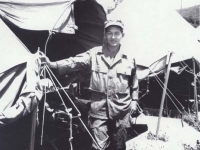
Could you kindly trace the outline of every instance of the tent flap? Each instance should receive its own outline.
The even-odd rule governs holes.
[[[167,1],[151,0],[152,1],[144,0],[124,0],[113,12],[108,15],[108,19],[119,19],[123,21],[125,25],[125,35],[122,41],[123,46],[126,47],[127,51],[135,57],[137,63],[144,66],[148,66],[155,61],[171,52],[175,52],[172,58],[172,63],[188,59],[194,57],[198,60],[200,60],[199,49],[200,51],[200,45],[195,35],[197,31],[183,18],[178,14],[176,10],[166,6]]]
[[[0,58],[1,62],[0,67],[0,73],[4,72],[5,71],[14,66],[16,66],[23,63],[27,61],[30,54],[28,50],[24,44],[23,46],[23,44],[18,38],[8,27],[0,18],[0,35],[5,35],[1,38],[0,43],[0,49],[1,53]]]
[[[1,1],[0,4],[0,14],[4,20],[6,20],[12,23],[21,28],[31,30],[50,30],[52,31],[65,33],[74,34],[77,27],[75,25],[73,13],[72,8],[75,0],[64,0],[66,1],[60,0],[52,1],[48,2],[44,0],[39,1],[41,2],[29,1],[25,2],[21,1]]]
[[[40,79],[41,64],[38,53],[32,55],[31,59],[26,63],[26,67],[20,65],[18,66],[19,70],[21,70],[26,73],[26,79],[25,83],[23,82],[17,84],[19,86],[23,86],[22,90],[16,102],[14,102],[14,98],[9,95],[15,95],[16,91],[18,94],[19,87],[15,88],[9,88],[13,86],[16,87],[16,82],[20,80],[16,78],[16,81],[11,83],[9,82],[11,80],[8,75],[3,75],[2,77],[6,76],[3,80],[4,82],[7,76],[8,77],[8,81],[4,84],[0,84],[6,93],[2,95],[0,101],[1,105],[0,114],[0,127],[11,123],[26,115],[36,108],[42,98],[44,90],[48,91],[52,89],[53,85],[51,81],[48,79]],[[3,74],[5,74],[11,70],[11,75],[14,71],[15,74],[15,70],[11,69],[9,69]],[[18,75],[14,74],[14,79]]]

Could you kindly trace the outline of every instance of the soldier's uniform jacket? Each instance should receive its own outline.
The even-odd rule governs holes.
[[[124,51],[122,46],[120,46],[120,49],[113,60],[111,61],[108,50],[106,45],[102,46],[96,47],[86,52],[70,58],[63,60],[57,61],[58,69],[59,74],[67,74],[71,72],[77,71],[90,68],[91,70],[91,76],[89,89],[91,90],[91,101],[90,116],[97,118],[104,119],[110,118],[111,119],[118,119],[122,118],[130,111],[131,107],[131,103],[132,99],[138,99],[138,82],[136,73],[136,68],[135,61],[132,56],[126,55]],[[130,96],[130,89],[134,90]]]

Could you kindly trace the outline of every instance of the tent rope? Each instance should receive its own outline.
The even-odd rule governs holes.
[[[87,128],[86,126],[80,117],[81,115],[80,111],[78,109],[72,100],[69,96],[68,94],[64,89],[54,74],[49,67],[45,64],[46,67],[49,72],[54,78],[61,88],[60,88],[65,94],[68,98],[68,99],[74,107],[78,113],[78,115],[77,116],[80,121],[88,133],[92,139],[94,143],[95,143],[99,150],[101,150],[100,146],[99,145],[94,138],[90,132]],[[71,136],[70,141],[72,138]],[[64,101],[63,102],[64,104]]]
[[[179,100],[175,97],[175,95],[169,90],[168,87],[166,87],[167,91],[173,96],[174,99],[175,99],[180,105],[183,108],[184,108],[183,105],[179,102]],[[159,77],[155,74],[153,72],[154,76],[156,78],[157,81],[160,81],[157,83],[162,84],[162,85],[160,85],[162,88],[165,86],[164,83],[159,79]],[[160,82],[160,83],[159,82]],[[163,87],[162,86],[163,86]]]
[[[156,76],[155,77],[155,78],[161,87],[162,88],[164,88],[164,85],[160,79]],[[182,113],[176,105],[169,94],[167,93],[166,93],[169,98],[177,109],[180,113]],[[169,91],[169,90],[168,89],[168,91]]]
[[[44,124],[45,110],[46,97],[46,93],[45,92],[44,99],[43,111],[42,116],[42,121],[41,134],[41,138],[40,145],[42,145],[43,141],[43,136],[44,128]],[[44,50],[45,54],[46,56],[47,49],[47,45],[50,38],[52,34],[53,33],[49,32],[49,35],[46,41],[45,46],[45,52]],[[44,74],[44,78],[46,78],[46,69],[43,69]],[[46,92],[46,88],[45,86],[45,90]]]
[[[195,120],[189,115],[190,114],[186,112],[184,108],[185,107],[182,107],[185,114],[190,118],[193,123],[195,123]],[[162,83],[162,81],[156,76],[158,75],[154,75],[157,77],[155,77],[161,87],[162,89],[164,85],[164,83]],[[174,104],[178,111],[182,114],[182,113],[175,104],[171,97],[170,97],[168,93],[166,93],[169,98],[173,104]],[[170,91],[168,88],[166,89],[169,91]],[[182,105],[180,102],[179,104],[182,106]],[[171,94],[173,95],[172,92]],[[176,99],[175,96],[174,98]],[[178,99],[177,101],[179,102]],[[157,79],[158,79],[159,80],[157,80]],[[162,84],[163,84],[163,85],[162,86]]]
[[[72,6],[70,5],[76,1],[74,0],[72,0],[68,7],[64,10],[57,20],[52,28],[52,30],[49,30],[49,35],[46,41],[45,46],[45,51],[44,52],[46,56],[47,52],[47,45],[49,41],[49,40],[54,32],[53,31],[56,25],[59,20],[63,15],[68,8],[70,6]],[[45,109],[45,105],[43,107],[42,120],[41,135],[41,139],[40,143],[42,146],[43,141],[43,137],[44,123]],[[44,103],[45,104],[46,102],[46,94],[45,92]],[[46,78],[46,73],[44,70],[44,78]]]
[[[68,110],[66,105],[65,104],[63,99],[59,91],[60,90],[56,90],[56,91],[58,94],[63,104],[68,115],[70,114]],[[56,89],[55,81],[54,83],[52,76],[49,71],[50,70],[46,69],[46,65],[45,68],[47,72],[48,72],[49,76],[50,77],[53,84]]]
[[[162,89],[163,88],[164,88],[165,85],[164,84],[159,78],[157,75],[158,74],[156,74],[153,72],[152,72],[154,76],[154,77],[158,82]],[[166,89],[173,97],[180,105],[183,109],[184,107],[183,106],[174,95],[168,88],[167,86]],[[169,96],[169,95],[167,92],[166,94]]]
[[[58,94],[65,108],[65,112],[66,111],[68,116],[69,116],[70,121],[69,125],[70,123],[70,127],[69,131],[70,129],[70,134],[69,141],[71,150],[73,150],[72,139],[73,139],[72,130],[72,114],[70,113],[69,112],[67,108],[61,95],[59,91],[57,89],[56,91]],[[52,76],[46,66],[44,66],[50,77],[53,84],[56,90],[56,85],[54,81],[53,80]]]
[[[59,85],[65,94],[72,104],[78,113],[78,116],[81,116],[81,113],[80,112],[72,100],[62,86],[58,80],[49,67],[45,64],[46,67],[49,72],[50,74],[51,72],[51,74]],[[63,100],[63,102],[64,102],[64,101]]]
[[[167,87],[167,90],[172,96],[179,104],[184,110],[184,107],[175,96]],[[164,85],[160,79],[158,78],[161,82],[163,85]],[[168,93],[168,95],[169,95],[169,94]]]

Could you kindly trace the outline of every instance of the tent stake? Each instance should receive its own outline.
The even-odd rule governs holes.
[[[172,54],[173,53],[170,53],[168,65],[167,70],[167,74],[166,72],[164,86],[162,97],[160,107],[158,120],[156,134],[156,138],[158,139],[159,128],[160,126],[160,122],[162,115],[164,102],[166,94],[166,92],[168,81],[170,70],[171,64],[171,60],[170,62]]]

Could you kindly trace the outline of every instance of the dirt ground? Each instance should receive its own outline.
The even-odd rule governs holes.
[[[127,148],[127,150],[184,150],[184,148],[183,144],[189,145],[194,148],[195,148],[197,139],[198,140],[200,140],[200,132],[199,132],[192,127],[186,123],[184,121],[182,125],[181,119],[177,119],[171,118],[162,117],[160,123],[159,133],[158,135],[167,137],[168,140],[166,142],[159,140],[151,140],[147,139],[148,133],[150,132],[154,134],[155,136],[157,128],[158,118],[159,117],[141,115],[137,118],[136,123],[137,124],[147,124],[148,126],[148,130],[140,135],[126,142]]]
[[[126,142],[127,150],[185,150],[183,144],[189,145],[194,148],[196,145],[196,141],[200,139],[200,133],[192,127],[187,124],[188,123],[183,122],[183,127],[181,120],[177,119],[162,117],[160,126],[159,135],[166,135],[168,141],[165,142],[160,140],[151,140],[147,139],[149,131],[150,132],[155,135],[158,121],[158,117],[141,115],[136,119],[136,124],[148,124],[148,130],[134,138],[133,138]],[[0,150],[24,150],[28,149],[30,140],[30,126],[28,126],[29,122],[26,117],[20,121],[22,122],[17,122],[1,128],[0,133]],[[74,135],[74,139],[72,141],[74,150],[88,150],[90,145],[91,139],[86,132],[83,134],[78,134]],[[68,141],[70,136],[65,136],[65,138],[60,139],[55,143],[59,150],[70,149]],[[53,150],[52,145],[46,143],[44,137],[44,146],[39,148],[34,148],[37,150],[43,149],[48,150]],[[46,127],[45,131],[49,130],[52,134],[59,131],[54,129],[56,128],[51,129]],[[64,132],[69,133],[65,131],[59,129],[60,132]],[[39,137],[37,142],[41,142]],[[48,136],[52,136],[49,133]],[[61,143],[63,145],[58,145]]]

